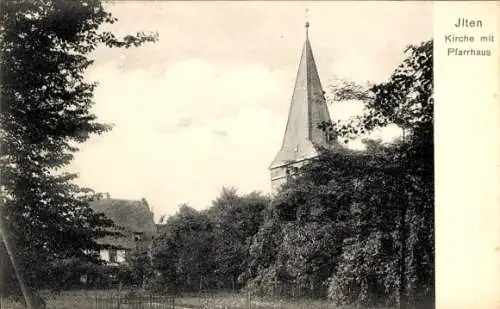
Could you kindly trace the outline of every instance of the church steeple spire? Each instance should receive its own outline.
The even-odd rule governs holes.
[[[306,32],[306,36],[298,69],[295,86],[293,93],[285,132],[281,148],[270,166],[273,188],[278,183],[282,183],[284,178],[286,181],[286,171],[287,167],[317,156],[319,147],[331,148],[331,142],[328,134],[317,126],[322,122],[330,122],[331,120],[324,95],[309,39],[309,21],[305,23]]]

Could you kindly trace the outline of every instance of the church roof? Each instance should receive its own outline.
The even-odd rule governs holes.
[[[282,145],[280,150],[270,166],[271,169],[294,162],[301,161],[318,155],[318,146],[329,148],[330,144],[324,131],[317,126],[322,122],[327,122],[331,121],[316,65],[314,59],[310,42],[307,35],[304,43],[291,102],[287,123]]]

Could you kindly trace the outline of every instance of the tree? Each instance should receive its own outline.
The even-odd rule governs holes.
[[[333,101],[358,99],[365,103],[365,114],[346,123],[339,122],[331,124],[341,136],[348,137],[356,136],[393,123],[403,129],[403,139],[396,147],[394,152],[388,154],[389,158],[399,165],[397,189],[393,194],[397,197],[398,211],[398,225],[399,269],[398,288],[400,308],[422,305],[426,308],[432,308],[434,301],[434,179],[433,137],[433,41],[426,41],[419,45],[406,47],[404,61],[394,72],[388,82],[371,86],[367,89],[348,81],[333,89]]]
[[[177,291],[196,291],[205,286],[213,269],[212,260],[213,235],[211,222],[205,212],[200,212],[187,205],[181,205],[177,214],[168,218],[161,234],[155,245],[156,249],[153,259],[153,268],[160,273],[159,284],[168,290]]]
[[[29,285],[39,288],[50,271],[49,265],[58,260],[87,256],[86,252],[99,248],[93,239],[107,233],[105,228],[112,223],[100,215],[93,213],[88,206],[93,194],[91,190],[79,187],[72,182],[78,175],[60,172],[69,163],[78,149],[77,144],[85,141],[93,134],[102,134],[112,127],[98,122],[92,111],[94,90],[97,84],[85,81],[84,72],[93,62],[89,55],[101,44],[111,47],[130,47],[157,40],[156,36],[140,33],[119,39],[110,32],[98,30],[104,24],[113,23],[117,20],[106,11],[99,0],[8,0],[0,2],[0,65],[1,69],[0,84],[0,143],[0,182],[2,213],[5,225],[16,247],[16,252]]]
[[[251,237],[256,234],[263,221],[263,214],[269,203],[269,199],[257,192],[253,192],[247,195],[239,196],[235,189],[223,188],[219,197],[214,201],[212,206],[208,211],[212,223],[213,221],[214,243],[213,251],[214,267],[214,273],[217,277],[217,282],[220,287],[235,289],[239,288],[245,283],[244,279],[240,277],[247,267],[250,242]]]
[[[242,277],[242,273],[246,270],[249,260],[250,240],[259,229],[263,221],[263,214],[269,203],[269,198],[256,192],[240,196],[234,188],[223,188],[220,194],[213,202],[211,207],[203,211],[197,211],[186,205],[181,206],[179,212],[173,216],[168,218],[162,228],[163,232],[155,246],[157,251],[154,257],[154,268],[161,274],[160,285],[164,285],[167,289],[175,287],[187,290],[196,290],[209,288],[238,289],[246,283],[246,278]]]
[[[329,295],[337,304],[346,305],[354,304],[368,306],[394,306],[397,293],[399,274],[397,263],[398,257],[397,244],[399,239],[397,233],[399,213],[403,192],[400,192],[402,169],[397,162],[392,162],[390,153],[395,151],[394,147],[386,149],[371,150],[372,153],[356,156],[356,164],[347,165],[352,185],[343,185],[343,190],[346,194],[347,198],[345,203],[348,208],[348,213],[342,221],[345,227],[345,236],[342,242],[341,253],[337,260],[336,268],[332,274],[329,285]],[[341,164],[338,168],[344,168],[347,164]]]
[[[139,286],[143,288],[146,287],[153,275],[152,270],[152,260],[150,254],[145,250],[135,249],[137,250],[132,251],[130,255],[131,255],[130,259],[131,277],[130,285]]]
[[[362,256],[357,252],[348,253],[356,248],[362,248],[374,241],[377,246],[391,247],[394,240],[391,233],[395,218],[395,202],[391,200],[397,177],[393,176],[397,168],[387,154],[391,150],[378,145],[371,145],[369,151],[363,152],[345,150],[326,151],[320,156],[310,161],[296,172],[287,182],[272,203],[274,215],[268,219],[264,227],[256,236],[252,245],[249,275],[257,285],[264,286],[271,281],[293,282],[308,286],[315,295],[321,295],[329,281],[336,279],[329,285],[336,288],[351,284],[347,279],[347,267],[353,263],[345,258],[354,254],[356,259],[369,261],[368,256]],[[383,251],[373,258],[381,262],[372,261],[367,265],[356,264],[351,267],[357,273],[349,273],[350,277],[356,276],[360,278],[352,283],[359,285],[370,275],[385,279],[391,277],[389,271],[398,272],[393,266],[378,273],[372,272],[372,268],[377,262],[381,269],[393,261],[394,251],[387,252]],[[342,304],[353,302],[360,304],[368,304],[369,297],[384,289],[383,281],[373,285],[373,289],[360,298],[356,296],[352,299],[338,294],[345,291],[333,289],[333,298]],[[368,250],[368,254],[376,253]]]

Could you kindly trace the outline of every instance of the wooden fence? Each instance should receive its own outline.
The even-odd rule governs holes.
[[[320,299],[325,298],[327,294],[327,290],[325,286],[321,286],[313,287],[309,285],[292,282],[282,282],[277,281],[268,283],[264,286],[252,289],[251,294],[260,297],[268,297],[292,299],[301,299],[305,298],[314,299]]]
[[[130,297],[117,295],[111,295],[107,296],[96,296],[94,300],[94,309],[175,309],[175,297],[168,295],[164,296],[156,295],[135,295]]]

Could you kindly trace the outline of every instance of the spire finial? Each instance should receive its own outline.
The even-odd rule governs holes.
[[[306,39],[308,39],[308,31],[309,25],[310,25],[308,20],[309,18],[308,19],[309,15],[308,17],[309,10],[307,7],[305,10],[305,17],[306,23],[305,21],[306,35]]]

